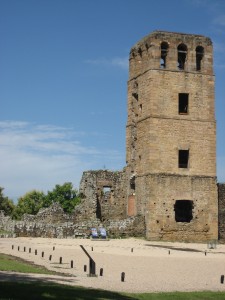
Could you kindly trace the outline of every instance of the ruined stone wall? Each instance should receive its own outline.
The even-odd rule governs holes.
[[[17,221],[13,220],[9,217],[4,215],[4,211],[0,213],[0,237],[32,237],[55,238],[89,238],[92,226],[98,230],[101,227],[105,227],[109,238],[114,238],[138,236],[145,236],[145,227],[144,218],[140,216],[117,220],[107,220],[104,224],[98,219],[93,220],[93,219],[76,222],[71,221],[73,217],[72,215],[62,214],[62,209],[59,204],[53,204],[52,206],[44,210],[44,215],[42,210],[36,215],[24,215],[23,221]],[[52,214],[64,216],[62,218],[52,218]],[[50,220],[52,221],[45,221]]]
[[[36,215],[24,214],[23,217],[23,221],[26,222],[33,222],[40,223],[53,224],[62,223],[73,219],[73,216],[68,214],[64,213],[63,209],[58,202],[54,203],[49,207],[47,208],[41,208],[37,214]]]
[[[123,171],[116,171],[116,172],[105,170],[100,170],[96,171],[88,171],[84,172],[80,183],[80,187],[79,191],[84,197],[84,202],[92,204],[87,208],[89,218],[91,216],[95,217],[103,222],[112,219],[122,219],[126,218],[127,203],[126,200],[126,173]]]
[[[224,242],[225,242],[225,183],[219,183],[218,186],[218,204],[219,212],[218,216],[219,222],[219,239]]]
[[[11,217],[7,216],[5,216],[5,214],[3,210],[0,210],[0,237],[10,237],[14,235],[14,231],[15,221],[12,220]]]

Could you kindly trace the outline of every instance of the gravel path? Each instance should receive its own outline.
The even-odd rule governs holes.
[[[44,266],[50,270],[70,274],[70,277],[39,275],[23,274],[8,272],[0,272],[0,280],[36,280],[37,278],[43,280],[95,288],[99,288],[114,291],[138,292],[199,291],[205,290],[216,291],[225,291],[225,284],[220,283],[221,275],[225,275],[225,245],[217,245],[216,249],[208,249],[206,244],[152,242],[139,239],[124,239],[105,241],[94,241],[86,239],[55,239],[33,238],[0,238],[0,252],[20,257],[36,264]],[[87,276],[89,269],[89,259],[79,245],[83,245],[96,263],[96,271],[97,277],[91,277]],[[125,272],[125,281],[121,283],[121,273]],[[100,269],[103,268],[103,276],[100,276]],[[84,265],[87,265],[87,271],[84,273]],[[71,269],[71,259],[74,265]],[[49,255],[53,255],[50,262]],[[60,257],[62,257],[62,262],[60,265]],[[31,247],[31,253],[28,252]],[[37,249],[37,255],[34,254]]]

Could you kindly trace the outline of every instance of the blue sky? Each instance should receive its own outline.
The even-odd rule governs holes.
[[[52,189],[55,185],[70,181],[78,189],[82,171],[92,169],[122,169],[125,165],[125,138],[128,67],[128,56],[131,47],[144,36],[155,30],[173,31],[206,35],[212,39],[214,46],[214,67],[216,78],[217,157],[217,171],[218,181],[225,181],[225,108],[224,99],[225,59],[224,55],[225,43],[225,0],[163,0],[159,1],[141,0],[0,0],[0,167],[0,186],[5,188],[4,194],[15,199],[34,189],[46,191]]]

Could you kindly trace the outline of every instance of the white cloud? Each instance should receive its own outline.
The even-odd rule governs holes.
[[[112,66],[118,67],[124,69],[128,69],[128,57],[121,58],[117,57],[110,59],[103,58],[95,59],[90,59],[85,61],[86,63],[95,65]]]
[[[78,188],[81,177],[83,171],[95,168],[97,164],[102,163],[103,157],[110,157],[110,160],[118,162],[121,158],[119,154],[113,151],[104,149],[100,151],[93,147],[84,147],[77,138],[83,133],[75,132],[70,128],[66,128],[48,125],[40,125],[24,122],[5,121],[0,123],[0,163],[1,167],[0,178],[0,186],[5,187],[5,195],[13,198],[17,198],[22,195],[31,190],[36,189],[45,191],[50,190],[57,184],[62,184],[67,181],[73,182],[74,186]]]

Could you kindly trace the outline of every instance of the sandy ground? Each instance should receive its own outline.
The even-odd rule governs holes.
[[[40,277],[44,280],[95,288],[99,288],[114,291],[138,292],[177,291],[200,291],[204,290],[217,291],[225,291],[225,283],[221,284],[221,275],[225,275],[225,245],[217,245],[216,249],[208,249],[206,244],[152,242],[139,239],[124,239],[104,241],[94,241],[86,239],[55,239],[33,238],[0,238],[0,252],[20,257],[36,264],[44,266],[51,270],[64,273],[70,274],[72,277],[21,274],[8,272],[0,272],[0,280],[33,280]],[[91,277],[87,276],[89,272],[89,259],[79,245],[83,245],[96,263],[96,277]],[[125,281],[121,283],[121,273],[125,271]],[[100,269],[103,268],[103,276],[100,276]],[[87,265],[87,271],[84,273],[84,265]],[[71,268],[71,260],[73,260],[74,268]],[[50,262],[49,255],[53,255]],[[62,264],[60,264],[60,257],[62,257]],[[31,247],[31,253],[28,252]],[[37,249],[37,255],[34,254]]]

